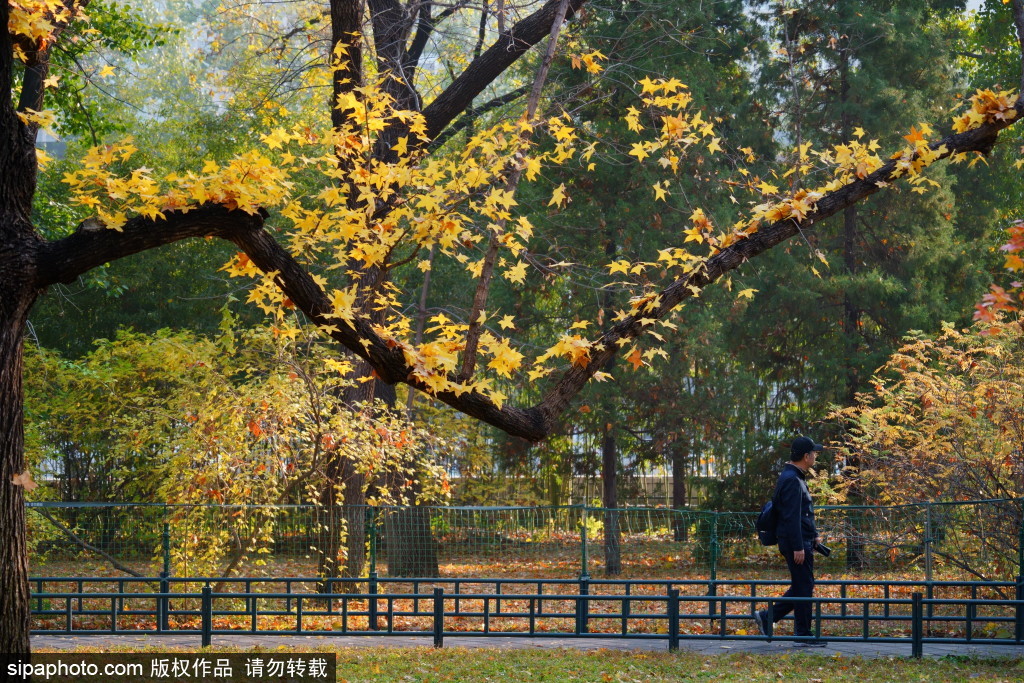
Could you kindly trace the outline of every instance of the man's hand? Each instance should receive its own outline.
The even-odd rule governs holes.
[[[805,551],[803,549],[796,551],[794,551],[793,556],[794,563],[798,565],[802,565],[805,560]]]

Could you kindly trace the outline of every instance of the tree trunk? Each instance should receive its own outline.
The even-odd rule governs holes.
[[[433,578],[439,576],[437,545],[430,528],[430,508],[416,506],[409,506],[390,510],[385,520],[388,564],[388,576],[395,577]]]
[[[860,344],[860,332],[859,328],[860,312],[848,291],[844,293],[843,308],[844,314],[842,326],[845,340],[845,405],[854,405],[859,385],[859,374],[855,357]],[[846,208],[843,213],[843,256],[845,269],[848,277],[856,273],[857,207],[853,205]],[[843,143],[852,136],[853,122],[849,111],[850,89],[848,76],[849,72],[850,49],[849,44],[841,51],[840,68],[841,135]],[[864,567],[867,563],[864,539],[857,522],[847,519],[847,546],[846,563],[848,568],[855,569]],[[851,505],[861,503],[861,497],[855,480],[849,491]],[[845,463],[855,468],[860,464],[855,461]]]
[[[671,444],[672,472],[672,508],[676,513],[673,518],[673,527],[674,541],[686,543],[688,534],[688,525],[684,516],[684,512],[687,507],[686,484],[687,477],[686,466],[686,453],[682,443],[678,439]]]
[[[19,254],[15,245],[6,241],[0,225],[0,285],[4,290],[0,303],[0,652],[25,655],[29,650],[30,607],[28,573],[27,532],[24,487],[15,483],[15,477],[26,471],[24,450],[22,368],[23,339],[27,314],[36,295],[23,283],[31,280],[15,270]]]
[[[602,468],[604,519],[604,539],[605,577],[612,577],[622,573],[621,554],[621,538],[617,497],[617,463],[618,459],[617,448],[614,432],[614,428],[611,422],[606,422],[602,443]]]
[[[318,577],[322,579],[343,577],[348,578],[358,578],[363,576],[366,562],[365,539],[365,494],[363,490],[364,475],[356,471],[354,465],[349,459],[336,454],[326,468],[327,482],[321,492],[318,511],[320,538],[318,545]],[[331,592],[358,592],[355,584],[348,583],[334,587]],[[327,582],[321,582],[320,592],[327,592]]]

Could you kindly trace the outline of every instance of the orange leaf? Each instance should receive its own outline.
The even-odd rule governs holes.
[[[25,488],[26,492],[30,492],[37,488],[38,484],[34,482],[29,471],[27,469],[24,473],[18,474],[12,476],[12,483],[17,486],[21,486]]]

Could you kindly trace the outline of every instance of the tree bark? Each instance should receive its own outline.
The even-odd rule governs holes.
[[[20,654],[29,653],[29,623],[30,615],[25,488],[15,483],[17,476],[25,473],[23,414],[23,341],[28,312],[37,294],[30,286],[31,261],[25,257],[26,243],[13,238],[18,231],[7,231],[0,213],[0,280],[4,285],[3,295],[0,299],[0,652]]]
[[[430,508],[415,505],[390,510],[385,519],[386,548],[388,561],[388,576],[395,577],[435,578],[439,576],[437,545],[430,528]]]
[[[621,538],[617,494],[617,476],[618,454],[612,415],[610,413],[605,424],[602,442],[602,470],[604,517],[604,541],[605,577],[617,576],[622,573],[621,556]]]
[[[29,311],[38,294],[35,284],[36,254],[40,240],[29,221],[36,184],[36,163],[32,132],[17,119],[12,100],[12,40],[8,29],[10,5],[0,2],[0,293],[0,444],[0,652],[22,654],[29,653],[30,607],[28,573],[27,530],[24,486],[16,484],[16,477],[25,473],[23,410],[23,340]]]
[[[686,466],[687,462],[686,451],[681,441],[677,439],[671,445],[672,487],[672,508],[676,513],[673,518],[673,530],[674,540],[678,542],[687,542],[688,525],[682,513],[687,507],[687,494],[686,490],[687,472]]]
[[[855,356],[860,346],[860,313],[848,290],[843,294],[843,316],[842,327],[845,344],[845,388],[844,405],[854,405],[860,381]],[[853,123],[849,110],[850,94],[849,74],[850,52],[849,38],[840,56],[840,82],[841,130],[842,142],[852,137]],[[842,249],[844,266],[848,277],[856,273],[857,205],[850,205],[843,210],[843,245]],[[848,518],[846,563],[848,568],[857,569],[865,567],[867,563],[864,538],[859,529],[852,525]],[[855,473],[853,483],[849,490],[850,503],[856,504],[862,501]],[[855,457],[846,465],[856,468],[860,466]]]

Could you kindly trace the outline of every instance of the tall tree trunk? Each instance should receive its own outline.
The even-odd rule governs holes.
[[[604,540],[605,576],[612,577],[621,574],[621,537],[617,496],[617,475],[618,453],[613,424],[610,420],[605,423],[602,441],[602,469],[604,517]]]
[[[674,540],[678,542],[687,542],[688,525],[682,513],[687,507],[687,492],[686,488],[687,476],[686,466],[687,462],[686,449],[681,439],[676,439],[671,444],[672,488],[672,498],[671,505],[676,514],[673,519],[673,528]]]
[[[430,508],[414,505],[390,510],[385,520],[385,530],[387,542],[388,575],[392,577],[406,577],[431,578],[439,576],[437,544],[433,537],[430,525]]]
[[[845,344],[845,380],[844,405],[854,405],[860,381],[855,357],[860,346],[860,313],[848,290],[844,293],[842,326]],[[841,113],[840,117],[842,142],[849,140],[852,136],[853,122],[849,109],[850,101],[849,69],[850,51],[848,38],[847,44],[840,54],[840,95]],[[847,277],[856,274],[857,206],[853,205],[846,208],[843,213],[843,260]],[[848,568],[861,568],[867,565],[863,535],[859,528],[859,520],[847,520],[847,548],[846,563]],[[849,488],[850,504],[862,503],[859,489],[854,478],[854,485]],[[853,460],[846,465],[855,468],[860,464]]]
[[[11,33],[7,30],[10,8],[9,3],[0,3],[0,156],[0,652],[22,654],[29,653],[30,604],[28,576],[27,534],[24,486],[15,484],[17,477],[25,472],[23,412],[23,340],[29,311],[36,298],[36,260],[40,239],[33,229],[30,218],[36,182],[35,131],[18,120],[11,98],[13,69]],[[26,102],[35,100],[33,93],[42,90],[26,83],[30,75],[36,82],[45,72],[34,57],[33,64],[27,65],[21,95]]]
[[[16,269],[18,259],[17,246],[7,241],[0,225],[0,285],[4,290],[0,300],[0,652],[22,654],[29,652],[30,603],[29,597],[27,535],[24,487],[15,483],[26,470],[24,451],[22,371],[23,338],[28,311],[36,295],[24,283],[32,279],[25,277],[24,270]]]

